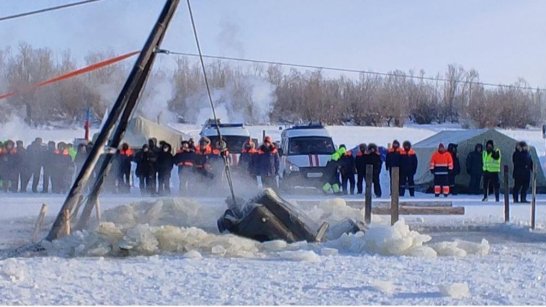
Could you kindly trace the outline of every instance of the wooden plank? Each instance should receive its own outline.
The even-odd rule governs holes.
[[[531,190],[532,197],[531,200],[531,229],[535,229],[535,226],[537,211],[537,168],[536,163],[533,163],[533,172],[531,175],[531,185],[532,183]]]
[[[399,167],[393,167],[391,170],[391,221],[391,225],[394,225],[399,219]]]
[[[465,215],[465,207],[399,207],[399,214],[402,215]],[[391,215],[391,209],[387,207],[372,207],[372,214],[383,215]]]
[[[369,164],[366,165],[365,182],[365,207],[364,205],[365,211],[365,222],[366,224],[370,224],[371,220],[372,208],[372,189],[373,165]]]
[[[505,223],[509,222],[509,181],[509,169],[508,165],[504,165],[504,207]]]
[[[406,206],[407,207],[452,207],[453,205],[452,201],[419,201],[410,200],[406,201],[400,201],[399,204],[402,207]],[[365,202],[361,200],[344,199],[347,205],[351,207],[360,209],[365,208]],[[304,206],[315,206],[320,204],[322,202],[330,199],[325,199],[323,200],[300,200],[292,201]],[[390,201],[380,200],[372,201],[372,205],[375,207],[386,207],[390,206]]]
[[[38,240],[38,235],[41,228],[42,228],[46,213],[47,213],[47,206],[46,204],[42,204],[42,206],[39,215],[35,224],[35,227],[32,236],[32,242],[37,242]]]

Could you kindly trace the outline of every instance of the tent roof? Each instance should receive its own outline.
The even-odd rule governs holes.
[[[487,132],[489,129],[470,129],[468,130],[450,130],[442,131],[428,138],[421,141],[414,145],[415,148],[436,148],[441,142],[446,146],[450,143],[458,144],[463,141],[471,139]]]

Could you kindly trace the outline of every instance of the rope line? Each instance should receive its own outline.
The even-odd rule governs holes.
[[[72,7],[81,5],[93,2],[97,2],[102,0],[86,0],[84,1],[76,2],[68,4],[52,7],[27,12],[1,17],[0,16],[0,21],[2,21],[14,19],[42,13]]]
[[[202,55],[203,58],[252,63],[284,66],[291,67],[325,70],[343,72],[357,73],[389,77],[403,77],[413,79],[432,81],[448,82],[455,81],[456,83],[475,84],[489,87],[508,88],[513,88],[527,90],[531,90],[546,91],[546,88],[532,87],[526,87],[513,85],[499,84],[494,83],[473,81],[457,80],[451,80],[443,78],[424,77],[409,75],[404,75],[393,73],[389,73],[347,68],[302,64],[282,62],[234,57],[207,55]],[[162,49],[158,51],[165,54],[194,57],[199,57],[199,54],[173,51]]]
[[[212,97],[208,80],[206,70],[202,53],[199,41],[193,14],[191,7],[190,0],[186,0],[187,4],[190,18],[195,39],[196,44],[198,51],[198,56],[199,56],[205,83],[209,101],[212,111],[216,129],[218,135],[220,146],[224,148],[224,142],[221,133]],[[234,191],[232,179],[230,170],[226,155],[221,154],[223,159],[226,176],[231,194],[233,202],[233,204],[236,204],[236,199]],[[158,52],[162,52],[164,50],[158,50]]]

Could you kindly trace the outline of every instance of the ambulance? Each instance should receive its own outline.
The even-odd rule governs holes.
[[[336,149],[332,138],[325,127],[322,124],[310,123],[311,124],[295,126],[284,130],[281,135],[281,160],[279,174],[281,178],[280,181],[281,188],[285,190],[290,190],[296,187],[318,187],[322,186],[326,174],[324,173],[325,167],[331,155]]]

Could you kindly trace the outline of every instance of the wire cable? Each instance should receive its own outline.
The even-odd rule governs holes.
[[[42,13],[72,7],[81,5],[93,2],[97,2],[102,0],[86,0],[84,1],[76,2],[68,4],[52,7],[21,13],[8,16],[0,17],[0,21],[2,21],[14,19]]]
[[[292,63],[243,58],[222,56],[208,55],[202,55],[203,58],[252,63],[262,64],[277,65],[281,66],[303,68],[325,70],[341,72],[357,73],[387,77],[403,77],[413,79],[432,81],[449,82],[454,81],[443,78],[425,77],[401,74],[380,72],[346,68],[313,65]],[[546,91],[546,88],[532,87],[525,87],[513,85],[498,84],[486,82],[459,80],[453,80],[457,83],[472,84],[481,85],[485,87],[512,88],[527,90],[533,90]],[[194,57],[199,57],[199,54],[173,51],[162,49],[157,51],[166,54]]]
[[[208,80],[206,70],[202,53],[199,41],[195,23],[191,7],[190,0],[186,0],[187,4],[190,18],[195,39],[196,44],[198,51],[198,56],[199,56],[203,74],[207,92],[212,111],[216,129],[218,135],[219,143],[222,148],[224,147],[224,142],[221,133],[212,97]],[[236,199],[234,191],[232,179],[230,170],[226,154],[221,153],[222,159],[223,157],[225,171],[232,198],[233,204],[236,205]],[[161,52],[164,50],[159,50],[155,52]]]

